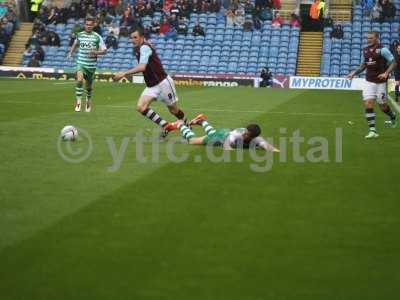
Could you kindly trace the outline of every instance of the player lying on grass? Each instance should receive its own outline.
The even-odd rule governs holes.
[[[264,138],[260,137],[261,129],[257,124],[251,124],[244,128],[237,128],[233,130],[229,129],[221,128],[216,129],[209,124],[205,115],[201,114],[197,116],[197,117],[190,121],[190,125],[201,125],[207,135],[195,138],[195,133],[181,120],[176,121],[174,124],[180,131],[182,137],[186,139],[190,145],[207,145],[222,146],[226,150],[231,150],[237,148],[253,148],[257,147],[274,152],[279,152],[279,150],[267,142]]]

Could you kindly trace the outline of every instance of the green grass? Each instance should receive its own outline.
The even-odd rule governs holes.
[[[179,144],[173,148],[177,155],[188,154],[188,161],[178,164],[167,160],[166,142],[160,144],[159,162],[151,162],[151,144],[145,143],[144,152],[149,159],[145,164],[135,159],[135,143],[130,142],[120,168],[113,173],[108,170],[114,164],[105,139],[112,136],[118,149],[124,137],[133,137],[142,129],[147,137],[155,126],[135,111],[136,101],[144,86],[95,84],[95,108],[90,114],[73,112],[73,83],[57,84],[51,81],[0,80],[0,293],[2,299],[223,299],[235,300],[291,299],[395,299],[399,293],[400,265],[398,230],[400,224],[398,174],[400,163],[399,129],[383,128],[385,116],[378,112],[377,120],[380,139],[365,141],[366,126],[359,93],[338,91],[276,90],[267,89],[178,88],[182,109],[191,117],[204,111],[214,126],[233,128],[256,122],[261,125],[264,137],[272,137],[277,145],[280,138],[289,138],[297,128],[306,139],[320,135],[329,141],[329,162],[311,163],[294,163],[292,147],[288,141],[287,162],[279,162],[279,155],[274,155],[270,172],[253,172],[250,167],[254,162],[247,151],[242,162],[216,163],[209,162],[205,147]],[[78,126],[89,133],[93,143],[93,154],[84,162],[77,164],[66,163],[57,152],[57,140],[60,129],[67,124]],[[335,163],[335,128],[343,128],[343,163]],[[153,106],[163,117],[173,120],[163,105],[157,103]],[[301,153],[305,155],[311,146],[303,143]],[[73,144],[74,148],[86,145],[82,139]],[[222,150],[214,149],[216,154],[222,154]],[[279,131],[286,127],[286,134]]]

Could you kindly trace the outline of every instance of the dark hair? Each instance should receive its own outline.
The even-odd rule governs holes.
[[[379,32],[375,31],[369,31],[368,34],[372,34],[373,35],[377,38],[379,38]]]
[[[246,128],[251,137],[254,138],[260,135],[261,131],[261,127],[260,129],[259,125],[255,124],[251,124],[246,127]]]
[[[89,16],[85,18],[85,22],[89,22],[87,21],[91,22],[95,22],[95,18],[91,17],[93,16]]]
[[[137,31],[140,37],[143,37],[144,35],[144,28],[141,26],[137,26],[139,27],[135,27],[132,33]]]

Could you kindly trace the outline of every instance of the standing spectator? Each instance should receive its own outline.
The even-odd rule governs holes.
[[[379,2],[376,2],[375,6],[372,8],[371,13],[371,17],[373,21],[379,21],[379,23],[382,19],[382,8]]]
[[[193,28],[192,34],[195,36],[205,36],[205,33],[203,29],[200,25],[199,22],[196,22],[195,26]]]
[[[280,27],[284,22],[284,21],[283,17],[281,17],[279,12],[277,11],[275,11],[274,16],[272,20],[272,26],[276,27]]]
[[[116,37],[111,33],[110,32],[106,38],[105,42],[107,49],[111,48],[112,47],[114,49],[118,49],[118,41]]]

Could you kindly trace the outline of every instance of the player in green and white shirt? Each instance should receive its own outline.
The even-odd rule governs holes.
[[[101,36],[93,31],[95,24],[94,18],[86,18],[84,31],[77,34],[77,37],[69,52],[67,57],[71,58],[77,47],[78,51],[76,62],[76,73],[77,81],[75,91],[76,98],[75,111],[77,112],[81,112],[81,102],[83,91],[83,80],[85,80],[85,91],[86,95],[85,112],[91,112],[91,105],[92,85],[94,78],[97,65],[97,56],[106,54],[107,49]]]

